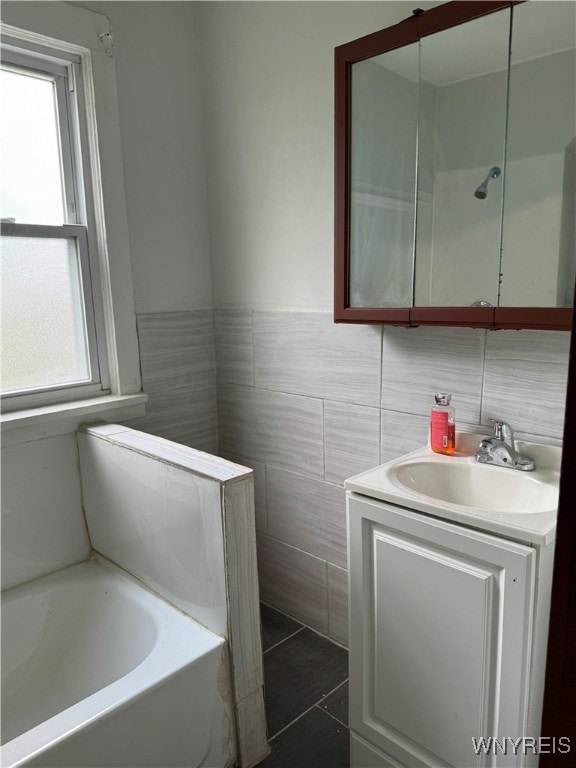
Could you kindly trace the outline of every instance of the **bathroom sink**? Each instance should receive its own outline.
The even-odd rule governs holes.
[[[436,499],[454,504],[482,510],[509,514],[528,513],[536,513],[557,508],[558,488],[554,482],[547,482],[531,473],[491,467],[475,463],[460,463],[445,461],[433,461],[422,460],[398,464],[391,474],[391,480],[412,491]]]
[[[561,447],[518,440],[516,444],[517,451],[535,458],[535,471],[523,471],[477,463],[474,455],[484,435],[473,433],[458,433],[457,438],[457,450],[454,456],[446,456],[434,453],[428,446],[349,479],[345,483],[346,489],[417,511],[459,522],[490,532],[516,537],[528,543],[546,544],[554,538],[558,497],[561,454]]]

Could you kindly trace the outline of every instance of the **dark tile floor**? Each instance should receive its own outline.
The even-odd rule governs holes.
[[[348,768],[349,762],[348,699],[348,654],[345,650],[285,615],[263,604],[261,609],[264,661],[266,711],[271,754],[260,764],[261,768]]]

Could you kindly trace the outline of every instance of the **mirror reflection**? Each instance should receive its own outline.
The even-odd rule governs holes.
[[[356,64],[352,67],[351,134],[350,247],[350,306],[400,307],[412,305],[413,276],[416,168],[418,112],[418,86],[419,56],[418,45],[414,44]]]
[[[513,14],[507,147],[500,298],[500,306],[572,306],[575,276],[576,140],[576,4],[569,2],[527,3],[513,7]]]
[[[481,302],[495,306],[498,300],[498,288],[505,143],[510,8],[424,38],[421,42],[419,154],[419,186],[429,194],[430,204],[417,203],[418,244],[416,260],[415,306],[469,306]]]
[[[416,43],[352,65],[350,200],[350,303],[351,307],[478,306],[569,307],[573,302],[576,254],[576,4],[563,2],[524,3],[425,37]]]

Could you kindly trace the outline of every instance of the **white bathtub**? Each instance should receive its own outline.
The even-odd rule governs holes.
[[[6,591],[2,598],[2,743],[0,764],[5,768],[27,765],[38,766],[113,768],[218,767],[234,762],[234,735],[223,694],[226,699],[227,671],[224,661],[224,641],[148,591],[121,570],[105,562],[94,559]]]

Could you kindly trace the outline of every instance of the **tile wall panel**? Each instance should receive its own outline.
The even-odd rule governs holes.
[[[254,345],[255,385],[260,388],[373,406],[379,406],[381,328],[370,326],[338,325],[333,322],[332,315],[327,313],[255,312],[253,317],[254,327]]]
[[[514,430],[538,435],[562,438],[563,430],[570,334],[560,332],[538,331],[500,331],[488,334],[487,339],[484,378],[484,391],[482,413],[482,420],[485,424],[490,417],[508,421]]]
[[[382,408],[407,413],[427,415],[434,402],[434,393],[440,391],[451,392],[457,415],[463,421],[475,423],[479,422],[482,387],[482,373],[485,331],[465,328],[400,328],[386,327],[384,331],[382,357]]]
[[[328,633],[327,578],[327,567],[326,562],[298,549],[292,547],[263,534],[257,536],[260,591],[262,601],[283,611],[324,634]]]
[[[218,388],[219,440],[221,451],[249,458],[322,480],[324,471],[323,438],[323,403],[320,399],[285,394],[235,385],[220,384]]]
[[[387,462],[400,456],[422,447],[428,443],[429,429],[429,417],[391,411],[383,409],[381,413],[381,463]]]
[[[216,352],[216,360],[218,381],[237,384],[254,385],[253,333],[252,328],[252,311],[216,310],[214,314],[214,328]]]
[[[341,486],[345,478],[419,448],[428,443],[429,415],[435,391],[447,390],[453,393],[457,424],[468,431],[491,415],[509,420],[517,432],[560,438],[563,420],[569,337],[566,333],[501,331],[494,333],[473,329],[336,326],[328,313],[254,311],[252,332],[254,380],[250,380],[250,314],[230,312],[218,325],[219,365],[219,432],[222,451],[232,459],[255,467],[260,498],[266,493],[267,527],[260,513],[258,527],[268,534],[260,537],[260,583],[265,601],[344,644],[346,640],[346,583],[345,536],[342,519],[332,513],[337,508],[335,486]],[[374,396],[374,386],[381,374],[380,399]],[[236,334],[226,351],[226,336]],[[383,344],[375,343],[382,333]]]
[[[214,387],[203,389],[182,388],[175,391],[165,393],[149,393],[150,399],[147,405],[147,415],[139,419],[127,421],[127,425],[133,428],[211,453],[215,453],[217,449],[217,413]]]
[[[269,466],[267,470],[267,492],[268,534],[276,539],[292,545],[330,562],[346,567],[347,552],[345,491],[342,487],[325,482],[309,478]]]
[[[328,563],[328,618],[329,622],[328,633],[331,638],[344,646],[348,647],[348,571]]]
[[[216,376],[212,311],[199,311],[149,314],[137,316],[143,389],[149,396],[146,416],[129,422],[130,427],[210,452],[217,452],[217,427]]]
[[[330,482],[340,484],[347,478],[378,465],[380,461],[380,412],[378,408],[352,405],[348,403],[335,402],[326,400],[324,404],[325,479]]]

